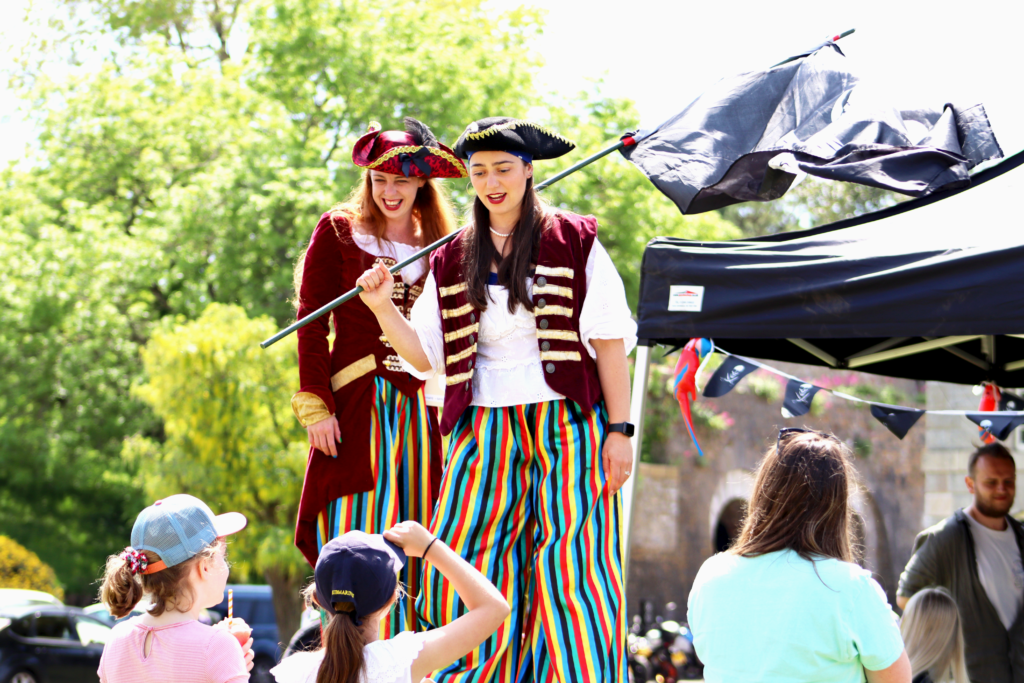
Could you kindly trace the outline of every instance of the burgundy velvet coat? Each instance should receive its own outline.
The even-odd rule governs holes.
[[[534,280],[531,290],[537,326],[537,339],[546,382],[550,388],[589,410],[601,399],[602,393],[596,362],[589,354],[580,337],[580,316],[587,294],[586,265],[597,234],[597,220],[593,217],[560,212],[551,218],[541,237]],[[465,232],[433,253],[431,262],[438,288],[438,301],[441,312],[447,382],[441,425],[442,434],[449,434],[473,398],[472,378],[476,361],[480,317],[468,300],[465,272],[461,262]]]
[[[375,377],[384,378],[406,396],[414,396],[424,383],[401,370],[399,358],[384,336],[375,316],[358,297],[332,310],[336,337],[333,348],[328,347],[329,322],[327,314],[298,330],[298,353],[301,388],[293,399],[293,408],[301,402],[316,405],[318,398],[326,409],[323,415],[336,414],[342,438],[337,459],[311,447],[300,501],[295,543],[311,565],[315,565],[317,554],[316,518],[329,502],[342,496],[372,490],[376,485],[370,462],[370,415],[375,395]],[[298,314],[300,319],[354,287],[356,279],[379,258],[360,249],[352,238],[350,222],[341,216],[324,213],[314,231],[304,259]],[[441,442],[435,408],[429,408],[431,435],[429,447],[430,468],[432,501],[436,501],[442,472]],[[407,318],[427,276],[414,283],[407,284],[396,273],[393,302]],[[396,264],[392,259],[382,258],[383,262],[390,267]]]

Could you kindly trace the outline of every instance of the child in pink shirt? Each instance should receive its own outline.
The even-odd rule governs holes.
[[[98,671],[100,683],[243,683],[249,680],[252,658],[250,630],[239,618],[210,627],[196,621],[202,610],[220,603],[229,573],[223,537],[241,530],[247,522],[239,512],[214,516],[208,505],[191,496],[181,494],[158,501],[141,512],[132,530],[132,545],[108,560],[100,597],[115,617],[127,616],[145,594],[151,595],[152,605],[145,614],[115,626],[104,648]]]

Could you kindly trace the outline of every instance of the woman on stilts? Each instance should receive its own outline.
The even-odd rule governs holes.
[[[432,271],[409,321],[392,303],[393,277],[377,265],[356,281],[367,290],[361,295],[412,374],[422,378],[444,372],[447,384],[440,431],[450,435],[447,463],[431,531],[485,574],[509,600],[512,614],[496,634],[474,652],[434,676],[439,683],[501,681],[617,682],[626,680],[625,642],[626,630],[620,488],[630,474],[632,458],[627,355],[637,341],[620,276],[597,238],[597,220],[546,207],[533,190],[533,161],[559,157],[574,148],[573,143],[530,122],[497,116],[470,124],[454,148],[468,163],[476,196],[471,222],[464,232],[431,256]],[[417,611],[433,627],[450,623],[465,610],[449,583],[427,563]]]
[[[330,540],[352,529],[379,534],[406,519],[428,525],[437,496],[443,464],[436,409],[426,406],[422,380],[408,374],[370,310],[361,302],[353,301],[332,311],[336,338],[332,349],[328,342],[330,316],[323,316],[297,331],[301,389],[292,398],[293,412],[308,431],[310,450],[296,528],[296,545],[313,566],[321,548]],[[465,165],[420,122],[407,117],[405,131],[381,131],[376,123],[353,147],[353,163],[365,169],[362,180],[347,201],[321,216],[296,274],[298,317],[303,317],[355,286],[356,277],[376,262],[388,268],[453,230],[455,223],[448,199],[433,179],[466,177]],[[413,600],[418,593],[421,565],[415,558],[405,566],[400,577],[409,593],[381,623],[382,637],[417,628]],[[396,277],[392,295],[396,312],[408,316],[429,275],[426,258],[405,267]]]

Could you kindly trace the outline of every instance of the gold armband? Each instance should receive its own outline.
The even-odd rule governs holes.
[[[291,398],[291,404],[293,412],[301,424],[306,427],[331,417],[331,414],[323,400],[315,394],[307,392],[298,392]]]

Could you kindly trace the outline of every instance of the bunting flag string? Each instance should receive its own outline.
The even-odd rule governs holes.
[[[871,415],[901,440],[924,414],[963,416],[978,426],[982,437],[993,437],[1000,440],[1008,438],[1013,430],[1024,423],[1024,399],[1008,392],[1001,392],[997,410],[990,411],[968,410],[927,410],[886,404],[857,397],[831,388],[820,386],[748,357],[733,354],[711,342],[712,351],[724,355],[725,359],[708,380],[702,393],[705,397],[714,398],[727,394],[745,377],[757,369],[762,369],[787,380],[785,394],[781,411],[784,418],[798,417],[810,411],[812,400],[818,392],[823,391],[842,399],[870,406]]]

